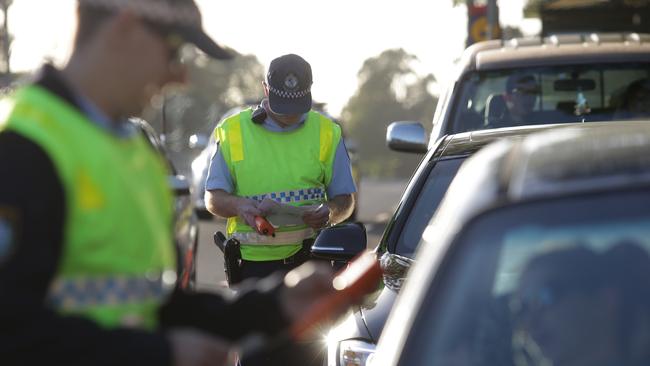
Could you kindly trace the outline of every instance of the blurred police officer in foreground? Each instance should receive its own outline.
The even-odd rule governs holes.
[[[266,279],[263,291],[242,290],[239,297],[228,301],[216,295],[183,293],[174,287],[176,262],[171,229],[173,201],[166,182],[166,169],[157,155],[127,121],[127,117],[138,115],[163,85],[184,80],[184,70],[177,60],[179,47],[188,41],[216,59],[230,56],[202,31],[200,12],[192,0],[79,0],[77,32],[72,57],[62,71],[45,64],[34,82],[2,100],[0,107],[0,348],[0,365],[58,364],[67,365],[215,365],[226,363],[229,343],[253,330],[272,334],[286,327],[331,287],[328,270],[318,267],[294,286],[284,288],[276,278]]]
[[[243,279],[264,277],[276,271],[287,271],[308,260],[310,247],[317,230],[344,220],[353,212],[355,186],[352,178],[349,158],[342,139],[340,126],[325,116],[312,110],[312,74],[310,65],[299,55],[289,54],[276,58],[271,62],[263,85],[266,97],[255,111],[249,108],[220,122],[214,130],[218,148],[211,160],[206,186],[206,201],[208,210],[216,215],[228,218],[227,236],[239,240],[241,263],[238,276]],[[266,235],[256,230],[256,217],[269,215],[264,198],[292,206],[310,206],[295,221],[271,222],[276,227],[274,236]],[[286,358],[272,358],[252,361],[244,359],[243,364],[288,364]]]

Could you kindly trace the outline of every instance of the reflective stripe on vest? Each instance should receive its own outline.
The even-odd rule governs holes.
[[[279,203],[302,202],[306,201],[323,200],[326,198],[326,194],[325,190],[318,188],[306,188],[308,189],[303,189],[291,191],[276,192],[266,193],[258,195],[246,196],[246,197],[257,201],[261,201],[265,199],[265,198],[269,198]]]
[[[274,236],[262,235],[255,232],[234,232],[231,237],[235,238],[242,243],[248,243],[248,245],[286,245],[286,243],[290,243],[301,242],[306,239],[313,238],[315,235],[315,230],[308,228],[294,231],[280,232],[276,232]]]
[[[58,309],[66,311],[75,311],[91,306],[109,306],[134,304],[151,301],[161,302],[173,289],[175,284],[176,275],[175,271],[167,271],[161,275],[145,277],[112,276],[80,278],[60,278],[52,283],[48,296],[48,303]]]

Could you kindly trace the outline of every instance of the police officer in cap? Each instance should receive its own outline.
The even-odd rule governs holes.
[[[178,59],[179,46],[190,42],[213,58],[228,58],[230,54],[210,39],[202,30],[200,13],[193,0],[79,0],[77,32],[72,57],[62,70],[46,64],[35,81],[2,99],[0,121],[0,300],[0,365],[218,365],[227,363],[231,342],[253,331],[272,335],[282,330],[331,289],[331,271],[326,267],[317,267],[292,287],[281,286],[281,278],[266,278],[263,291],[241,289],[237,298],[227,300],[217,295],[184,293],[175,286],[176,262],[172,229],[173,199],[166,181],[167,167],[127,118],[138,114],[165,85],[184,80],[184,70]]]
[[[228,218],[226,235],[240,241],[241,265],[240,270],[242,279],[264,277],[276,271],[288,271],[307,260],[310,245],[319,229],[344,221],[353,212],[355,187],[352,177],[349,157],[342,139],[340,126],[324,115],[313,110],[311,93],[312,79],[311,67],[300,55],[288,54],[274,59],[270,64],[263,86],[266,98],[256,109],[246,109],[221,121],[214,130],[218,147],[211,160],[206,185],[206,201],[208,210],[215,215]],[[307,207],[293,222],[276,219],[269,210],[268,199],[283,205]],[[276,229],[272,237],[256,230],[256,219],[265,216]],[[264,364],[280,364],[286,361],[268,359],[259,361]]]

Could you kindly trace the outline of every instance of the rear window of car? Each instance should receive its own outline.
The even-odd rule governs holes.
[[[650,359],[650,214],[650,191],[636,191],[625,193],[576,197],[527,204],[488,212],[470,224],[454,244],[455,248],[443,267],[448,269],[438,277],[439,283],[427,295],[412,329],[410,346],[406,350],[410,364],[445,365],[451,362],[463,364],[509,365],[552,364],[579,365],[583,364],[622,365],[647,364]]]
[[[454,133],[492,128],[525,125],[639,119],[650,118],[650,64],[606,64],[576,65],[476,72],[469,73],[463,78],[455,101],[451,124],[448,133]],[[521,91],[534,93],[534,100],[526,113],[512,112],[516,97]],[[523,79],[528,81],[524,88],[518,87],[517,81]]]

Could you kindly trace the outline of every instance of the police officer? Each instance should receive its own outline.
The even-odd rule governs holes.
[[[322,114],[311,110],[312,102],[311,92],[312,78],[311,66],[300,55],[286,54],[271,61],[263,86],[266,98],[256,110],[249,108],[220,122],[215,129],[215,138],[219,145],[211,159],[206,186],[205,199],[209,212],[227,218],[227,236],[236,238],[240,243],[241,264],[240,274],[243,279],[264,277],[276,271],[288,271],[307,260],[310,243],[318,230],[346,219],[353,211],[355,186],[352,178],[349,158],[342,139],[340,126]],[[270,221],[277,226],[274,237],[256,231],[255,217],[270,214],[263,202],[264,198],[292,206],[310,206],[296,222],[283,225]],[[273,357],[262,360],[244,360],[243,364],[286,364],[288,360]]]
[[[218,142],[217,150],[211,159],[206,186],[207,209],[213,214],[228,218],[227,229],[228,236],[237,238],[241,244],[242,278],[263,277],[277,270],[289,270],[307,259],[302,241],[314,238],[316,230],[345,220],[353,211],[355,186],[352,178],[349,158],[341,137],[341,127],[322,114],[311,110],[312,100],[311,96],[312,76],[310,65],[299,55],[289,54],[272,60],[263,85],[266,97],[257,109],[247,109],[220,122],[215,130],[215,138]],[[284,204],[295,206],[310,206],[296,224],[277,227],[274,236],[264,235],[255,231],[255,217],[269,214],[260,203],[266,198]]]
[[[171,229],[173,201],[166,182],[167,171],[159,157],[126,119],[139,113],[162,86],[184,79],[183,67],[177,62],[178,48],[185,42],[192,43],[213,58],[226,58],[230,55],[203,33],[199,11],[193,0],[79,0],[77,32],[72,57],[62,71],[46,64],[34,82],[0,101],[0,346],[0,365],[64,364],[71,365],[216,365],[225,363],[231,346],[224,339],[235,340],[252,330],[272,334],[291,323],[295,316],[321,298],[316,293],[329,289],[329,273],[321,268],[292,288],[282,287],[279,279],[267,279],[262,292],[241,290],[239,298],[227,301],[216,295],[183,293],[174,286],[176,260]]]

